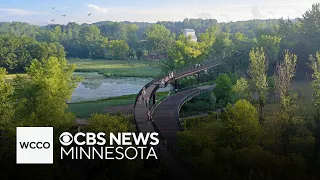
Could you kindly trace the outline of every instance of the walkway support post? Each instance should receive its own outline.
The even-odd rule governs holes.
[[[196,74],[197,78],[197,82],[199,85],[200,81],[200,72],[199,72]]]
[[[179,89],[178,88],[178,80],[176,78],[174,86],[175,90]]]
[[[156,101],[156,93],[154,93],[153,96],[153,105],[155,105]]]

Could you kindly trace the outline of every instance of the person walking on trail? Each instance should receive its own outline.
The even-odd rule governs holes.
[[[148,108],[147,115],[149,123],[151,120],[151,112]]]
[[[145,87],[143,87],[142,94],[142,95],[146,95],[146,91]]]
[[[149,100],[150,100],[148,96],[146,99],[146,103],[145,101],[146,105],[147,108],[149,105]]]
[[[146,90],[144,86],[143,89],[141,93],[142,95],[142,99],[144,102],[145,104],[145,100]]]
[[[141,104],[142,98],[141,94],[140,96],[139,94],[138,100],[138,104]]]
[[[152,121],[153,122],[154,121],[152,117],[151,111],[149,109],[148,112],[148,121],[151,122]]]

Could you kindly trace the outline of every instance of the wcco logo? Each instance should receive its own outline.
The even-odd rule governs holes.
[[[16,131],[17,141],[16,147],[17,155],[17,164],[53,164],[53,127],[17,127]]]
[[[40,149],[44,148],[45,149],[49,149],[51,145],[50,144],[49,142],[20,142],[20,147],[23,149],[29,149],[27,148],[34,149]]]

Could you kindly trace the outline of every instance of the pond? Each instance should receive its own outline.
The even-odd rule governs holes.
[[[152,78],[148,78],[126,77],[106,77],[97,73],[79,73],[78,71],[75,75],[83,76],[85,79],[80,83],[78,85],[72,95],[72,99],[68,102],[71,103],[76,102],[91,101],[113,97],[132,94],[136,94],[140,91],[143,86],[152,80]],[[159,89],[158,91],[168,91],[173,88],[169,85],[168,87]]]

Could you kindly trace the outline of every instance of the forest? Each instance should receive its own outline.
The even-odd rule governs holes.
[[[151,176],[155,179],[164,178],[162,168],[151,168],[146,171],[141,161],[96,161],[81,163],[72,166],[67,162],[56,159],[54,168],[41,166],[24,168],[13,164],[15,157],[15,126],[53,126],[57,134],[74,128],[75,114],[66,111],[67,101],[82,78],[73,75],[76,68],[74,64],[69,64],[67,58],[83,58],[113,60],[127,60],[138,62],[145,58],[163,57],[159,66],[163,74],[210,61],[218,61],[223,62],[219,67],[179,80],[179,89],[213,82],[216,86],[213,91],[199,96],[186,104],[182,109],[182,114],[192,110],[207,110],[208,115],[183,120],[184,131],[177,133],[178,143],[182,150],[183,157],[194,167],[190,171],[197,174],[199,178],[238,179],[319,179],[320,141],[320,18],[320,4],[315,4],[298,19],[256,20],[220,23],[213,19],[186,19],[181,22],[138,23],[134,22],[99,22],[92,24],[77,24],[37,26],[19,22],[4,22],[0,23],[0,158],[0,173],[9,178],[33,177],[38,171],[37,178],[56,179],[62,174],[66,177],[81,179],[89,178],[128,179],[146,179]],[[136,131],[132,115],[114,115],[93,113],[88,120],[92,123],[85,127],[84,131],[101,132],[119,132]],[[194,28],[199,42],[192,42],[181,33],[186,28]],[[10,83],[5,81],[6,73],[26,72],[27,76],[18,76]],[[303,87],[296,85],[302,82]]]
[[[49,57],[51,52],[57,57],[56,53],[61,53],[59,57],[63,56],[64,50],[67,58],[115,59],[141,59],[149,55],[165,55],[159,57],[167,57],[168,52],[173,43],[186,27],[195,29],[197,37],[210,27],[215,26],[219,27],[219,38],[227,38],[222,41],[233,41],[226,46],[233,46],[237,43],[234,38],[236,33],[240,33],[250,41],[258,38],[263,34],[275,36],[280,33],[278,20],[255,20],[239,22],[219,23],[213,19],[186,19],[181,22],[159,22],[155,24],[149,23],[115,22],[99,22],[91,24],[79,24],[71,22],[66,25],[51,24],[46,26],[38,26],[20,22],[0,22],[1,47],[1,59],[0,64],[10,72],[19,72],[24,71],[23,65],[29,66],[31,59],[48,58],[44,55],[41,55],[42,50],[47,52]],[[47,47],[38,48],[40,44]],[[289,25],[283,24],[283,29]],[[287,23],[287,20],[282,22]]]

